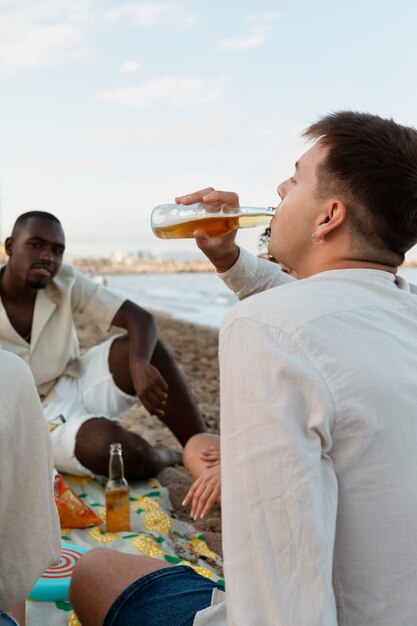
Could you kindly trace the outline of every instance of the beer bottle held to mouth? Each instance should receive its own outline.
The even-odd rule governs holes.
[[[236,229],[267,225],[275,214],[275,208],[243,207],[231,208],[224,204],[219,206],[199,203],[189,205],[175,204],[158,205],[151,213],[151,227],[156,236],[163,239],[192,238],[194,231],[200,229],[205,231],[209,236],[216,237],[224,236]]]
[[[124,470],[122,454],[122,445],[119,443],[111,443],[110,448],[109,473],[109,478],[105,486],[106,514],[106,527],[108,532],[130,531],[130,514],[129,487],[127,481],[124,476]]]

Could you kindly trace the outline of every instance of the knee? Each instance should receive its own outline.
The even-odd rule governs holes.
[[[184,465],[189,472],[193,463],[194,459],[199,456],[200,453],[204,446],[204,440],[202,440],[205,435],[201,433],[193,436],[188,440],[184,448],[183,453],[183,461]]]
[[[117,423],[105,418],[91,418],[81,425],[76,435],[75,452],[76,457],[85,465],[87,459],[89,459],[93,453],[95,459],[103,462],[107,464],[109,456],[109,448],[111,443],[119,442],[123,442],[123,428]],[[99,471],[94,469],[93,471]]]
[[[93,584],[98,583],[97,578],[100,572],[107,571],[109,556],[109,552],[100,547],[89,551],[80,558],[75,565],[72,573],[69,592],[69,599],[76,612],[78,603],[82,602],[84,593],[88,588],[90,591]]]
[[[183,453],[183,462],[185,467],[191,474],[195,474],[196,463],[201,463],[200,458],[201,452],[211,446],[213,446],[219,449],[220,447],[220,437],[217,435],[206,433],[198,433],[190,438],[185,445]]]
[[[84,422],[80,427],[77,433],[77,441],[82,442],[86,442],[95,447],[112,443],[117,442],[121,435],[123,430],[119,423],[103,417],[98,417],[96,418],[92,418]]]

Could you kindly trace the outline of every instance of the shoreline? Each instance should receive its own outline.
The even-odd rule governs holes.
[[[108,258],[98,259],[77,259],[67,260],[71,263],[81,272],[89,272],[95,275],[100,275],[104,274],[109,275],[147,273],[163,274],[184,273],[203,273],[208,272],[213,273],[215,270],[211,262],[205,259],[189,261],[179,261],[171,259],[160,259],[138,260],[129,257],[120,261],[114,261]]]

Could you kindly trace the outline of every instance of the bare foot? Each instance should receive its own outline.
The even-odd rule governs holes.
[[[182,453],[178,451],[163,445],[164,444],[157,444],[153,447],[157,457],[157,462],[159,462],[160,468],[156,471],[160,472],[163,468],[177,464],[182,464]]]

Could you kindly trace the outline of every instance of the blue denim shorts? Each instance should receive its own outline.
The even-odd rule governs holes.
[[[225,590],[223,587],[200,575],[188,566],[174,566],[155,571],[139,579],[124,590],[112,605],[104,621],[103,626],[174,626],[192,626],[196,613],[210,606],[211,602],[213,589]]]
[[[18,623],[7,613],[0,611],[0,626],[18,626]]]

